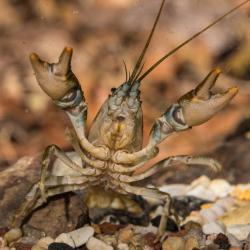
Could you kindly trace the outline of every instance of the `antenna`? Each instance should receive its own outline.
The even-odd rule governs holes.
[[[148,38],[140,55],[136,63],[131,75],[130,76],[128,82],[131,82],[129,83],[133,84],[134,79],[137,73],[141,66],[142,61],[144,57],[153,35],[157,24],[163,8],[165,1],[166,0],[162,0],[162,2],[160,8],[156,17],[155,21]]]
[[[177,51],[191,41],[203,33],[210,28],[218,23],[222,20],[227,16],[238,9],[245,4],[250,1],[250,0],[246,0],[233,8],[220,17],[215,20],[211,23],[195,34],[193,35],[185,41],[172,50],[166,54],[156,62],[147,70],[138,78],[138,81],[140,81],[143,79],[150,73],[159,65],[166,59]]]

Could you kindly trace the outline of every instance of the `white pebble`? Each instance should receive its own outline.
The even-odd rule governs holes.
[[[236,225],[228,226],[227,228],[227,232],[235,236],[238,240],[242,240],[246,239],[248,235],[250,232],[250,224],[245,224],[247,225]]]
[[[233,234],[227,233],[227,235],[229,242],[230,243],[232,247],[237,247],[241,248],[242,246],[241,242],[236,238]]]
[[[187,192],[187,195],[192,196],[198,197],[198,198],[207,200],[212,201],[214,201],[217,197],[217,196],[213,191],[209,190],[206,186],[201,185],[197,185],[199,186],[196,186]]]
[[[216,217],[221,216],[226,212],[225,208],[220,205],[216,203],[209,209],[211,210],[215,213]]]
[[[119,243],[117,247],[119,250],[129,250],[129,246],[125,243]]]
[[[225,227],[223,223],[219,222],[209,222],[211,223],[204,224],[202,227],[203,233],[208,235],[211,234],[217,234],[221,233],[225,234]]]
[[[228,182],[222,179],[216,179],[212,181],[211,181],[208,188],[216,194],[216,196],[221,198],[225,197],[229,195],[233,188]]]
[[[98,239],[94,237],[91,237],[87,242],[86,247],[90,250],[113,250],[113,247]]]
[[[160,191],[167,193],[171,195],[171,197],[178,196],[182,196],[186,194],[187,189],[188,185],[180,184],[172,184],[170,185],[166,185],[159,188]]]
[[[64,243],[65,243],[75,248],[80,246],[86,243],[90,237],[94,235],[94,230],[93,228],[89,226],[86,226],[68,233],[63,233],[58,236],[55,240],[55,242]]]
[[[205,223],[206,222],[212,222],[216,220],[217,216],[213,210],[211,209],[202,209],[200,212],[200,214],[202,217]]]

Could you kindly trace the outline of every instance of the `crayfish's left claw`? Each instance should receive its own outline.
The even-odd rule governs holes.
[[[212,117],[230,102],[233,97],[237,94],[239,88],[235,87],[229,88],[226,92],[213,94],[210,90],[214,85],[220,73],[220,70],[216,69],[211,71],[207,76],[197,87],[180,98],[178,102],[182,109],[183,117],[186,124],[190,127],[194,126],[199,125],[207,121]]]
[[[49,63],[41,60],[37,54],[33,53],[30,56],[30,60],[37,80],[40,86],[48,96],[50,96],[53,100],[58,101],[62,100],[67,94],[71,97],[70,93],[76,89],[80,87],[79,83],[76,77],[73,73],[71,69],[71,61],[73,50],[69,47],[65,47],[60,56],[58,63]]]

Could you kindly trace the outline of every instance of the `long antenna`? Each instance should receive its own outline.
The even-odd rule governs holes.
[[[193,35],[185,41],[172,50],[166,54],[155,63],[146,71],[138,78],[138,81],[140,81],[143,79],[151,72],[160,64],[166,59],[177,51],[188,43],[213,26],[219,22],[227,16],[238,9],[245,4],[250,1],[250,0],[246,0],[233,8],[223,15],[195,34]]]
[[[153,35],[157,24],[163,8],[165,1],[166,0],[162,0],[162,2],[160,8],[156,17],[155,21],[148,38],[144,47],[140,55],[140,56],[137,61],[130,77],[129,78],[128,82],[130,82],[132,84],[135,77],[137,73],[141,66],[142,61],[144,57]]]

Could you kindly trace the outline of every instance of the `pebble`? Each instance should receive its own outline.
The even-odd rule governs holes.
[[[232,190],[233,188],[226,180],[220,179],[216,179],[211,181],[208,187],[218,198],[222,198],[228,196]]]
[[[170,236],[172,237],[168,237],[163,243],[162,246],[162,250],[183,250],[185,246],[185,244],[184,240],[180,237]]]
[[[234,225],[227,227],[227,232],[235,236],[238,240],[242,240],[246,239],[250,231],[250,224],[246,224],[248,225]]]
[[[62,243],[55,242],[51,243],[48,247],[48,250],[72,250],[75,249],[67,244],[63,243]]]
[[[4,235],[4,239],[9,243],[15,241],[16,241],[22,237],[22,232],[20,228],[14,228],[12,229],[11,229]]]
[[[204,234],[214,234],[225,233],[225,227],[223,223],[216,221],[218,222],[211,222],[203,225],[202,228]]]
[[[193,248],[199,248],[199,244],[196,238],[194,237],[190,237],[186,239],[185,246],[184,250],[193,250]]]
[[[113,247],[98,239],[94,237],[91,237],[87,242],[86,247],[90,250],[113,250]]]
[[[230,244],[227,236],[221,233],[220,234],[219,233],[214,241],[214,243],[220,247],[220,249],[229,249],[231,245]]]
[[[211,209],[202,209],[200,212],[200,214],[203,219],[205,223],[214,222],[216,220],[217,216],[215,212]]]
[[[122,243],[128,243],[130,241],[134,234],[133,230],[131,226],[128,226],[124,228],[119,231],[118,237],[118,241]]]
[[[86,227],[83,227],[68,233],[63,233],[58,236],[55,240],[55,242],[61,243],[65,243],[71,246],[72,247],[78,247],[86,243],[90,237],[94,235],[94,231],[93,227],[88,226],[84,226]]]
[[[199,186],[196,186],[190,190],[188,191],[186,195],[198,197],[198,198],[207,200],[211,201],[215,201],[217,197],[217,196],[213,191],[209,190],[206,186],[201,185],[197,185]]]
[[[241,247],[242,245],[240,241],[233,235],[229,233],[227,233],[227,236],[232,247]]]
[[[184,196],[186,193],[188,185],[180,184],[173,184],[169,185],[166,185],[159,188],[160,191],[167,193],[171,195],[171,197],[180,196]]]
[[[220,221],[222,221],[226,226],[237,225],[241,225],[241,224],[245,225],[246,224],[250,224],[250,205],[246,205],[248,206],[239,207],[227,213],[220,217]]]
[[[32,248],[32,250],[44,250],[48,249],[48,246],[55,241],[50,237],[43,237],[45,238],[41,238]]]
[[[128,245],[124,243],[119,243],[117,247],[119,250],[130,250]]]

